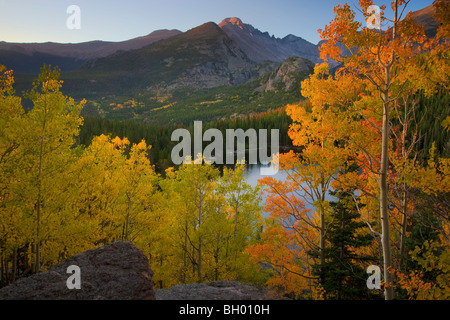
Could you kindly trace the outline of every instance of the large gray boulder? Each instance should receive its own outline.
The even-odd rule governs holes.
[[[156,300],[274,300],[285,299],[285,298],[277,295],[271,294],[264,290],[254,286],[235,281],[222,280],[203,283],[196,283],[176,285],[168,289],[156,289]]]
[[[148,260],[145,255],[130,242],[123,242],[119,241],[78,254],[56,266],[52,267],[47,271],[36,274],[29,277],[20,279],[8,286],[0,289],[0,300],[132,300],[155,300],[152,277],[153,272],[149,267]],[[81,278],[80,289],[69,289],[66,282],[73,274],[68,272],[68,267],[73,265],[79,267]]]

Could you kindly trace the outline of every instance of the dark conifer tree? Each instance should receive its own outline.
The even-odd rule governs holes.
[[[364,222],[360,220],[360,215],[357,209],[357,204],[361,209],[362,205],[354,194],[354,189],[347,190],[337,189],[330,193],[336,198],[336,201],[331,202],[332,212],[329,218],[330,224],[327,229],[326,236],[327,245],[324,251],[326,259],[324,264],[315,264],[314,271],[320,282],[321,287],[325,290],[325,299],[338,300],[351,300],[372,299],[378,296],[377,292],[372,291],[367,288],[367,281],[368,275],[365,270],[369,265],[376,264],[376,259],[370,256],[357,254],[355,250],[371,245],[374,238],[366,232],[359,232],[360,229],[368,227]],[[353,165],[346,170],[353,171],[359,169]]]

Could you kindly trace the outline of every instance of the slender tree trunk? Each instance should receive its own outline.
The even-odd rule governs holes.
[[[184,266],[183,270],[183,274],[182,283],[185,284],[186,282],[187,263],[187,249],[188,233],[187,235],[188,229],[188,222],[186,219],[185,224],[185,232],[184,243],[183,262],[183,266]]]
[[[217,236],[216,240],[217,240],[216,248],[214,256],[215,262],[215,281],[218,281],[219,277],[219,264],[220,246],[220,233],[218,233]]]
[[[3,259],[4,253],[5,252],[1,251],[0,258],[0,285],[3,285],[4,279],[4,274]]]
[[[324,248],[325,250],[325,219],[323,209],[322,209],[320,213],[320,264],[323,265],[325,261]]]
[[[40,143],[39,165],[38,182],[38,192],[37,207],[36,228],[35,261],[35,271],[37,274],[40,270],[40,226],[41,218],[42,196],[42,173],[43,151],[43,136]],[[45,120],[44,122],[44,131],[45,129]]]
[[[198,257],[197,268],[197,272],[198,282],[202,282],[203,281],[202,272],[202,253],[203,255],[202,249],[203,251],[202,244],[203,240],[202,237],[199,237],[198,242]]]
[[[127,206],[126,224],[125,231],[125,241],[128,241],[129,235],[129,226],[130,218],[131,204],[131,200],[130,195],[127,194],[128,203]]]
[[[321,181],[320,188],[321,186],[320,201],[320,263],[322,267],[325,263],[325,251],[324,253],[325,247],[325,210],[323,205],[325,200],[325,194],[327,190],[325,186],[325,182],[324,175],[322,172],[320,175]],[[323,155],[324,148],[325,138],[322,134],[321,142],[321,146],[322,152]],[[322,283],[326,282],[325,281],[325,280],[322,273],[321,277],[322,279]],[[321,121],[322,130],[324,127],[324,123],[325,122]]]
[[[17,268],[17,247],[14,248],[13,259],[13,265],[11,279],[11,283],[14,283],[16,278]]]
[[[403,212],[401,224],[400,236],[400,240],[399,253],[400,254],[399,263],[400,268],[402,268],[404,262],[405,248],[406,233],[407,225],[407,195],[406,189],[403,194],[402,206]]]
[[[203,241],[201,234],[199,235],[198,252],[198,257],[197,270],[198,282],[201,283],[203,279],[202,278],[202,239]],[[203,195],[200,190],[199,198],[198,211],[198,225],[199,229],[202,224],[203,212]]]
[[[389,125],[389,97],[387,89],[383,95],[384,104],[383,109],[382,136],[381,166],[380,173],[380,214],[382,230],[382,244],[383,254],[384,276],[384,281],[386,286],[385,291],[385,300],[391,300],[394,298],[394,294],[391,270],[392,266],[392,261],[390,241],[389,213],[388,206],[388,196],[387,173],[389,163],[388,158],[388,154],[389,150],[388,146],[389,134],[390,130]],[[390,84],[390,67],[386,74],[386,84]]]
[[[400,236],[400,241],[399,250],[400,256],[399,263],[399,267],[402,268],[405,260],[406,248],[405,244],[407,227],[408,221],[408,204],[409,196],[408,187],[405,182],[401,184],[403,189],[402,206],[402,216]],[[411,121],[409,115],[411,112],[410,108],[413,110],[415,107],[415,101],[417,100],[412,100],[410,107],[408,108],[408,101],[407,97],[404,101],[404,117],[402,122],[403,128],[401,139],[402,147],[402,153],[403,161],[405,162],[409,154],[407,146],[407,137],[409,125]],[[417,127],[413,133],[413,140],[409,143],[416,144]],[[415,120],[415,115],[413,119]]]
[[[192,272],[193,276],[195,275],[197,268],[196,253],[196,249],[192,244]]]
[[[201,283],[203,279],[202,278],[202,237],[199,237],[198,257],[197,269],[198,281],[200,283]]]
[[[163,281],[162,279],[158,281],[159,284],[159,288],[162,289],[163,287]],[[161,256],[159,262],[160,267],[164,266],[163,265],[163,256]]]
[[[35,261],[36,266],[35,267],[35,271],[36,273],[40,271],[40,226],[42,213],[41,210],[43,202],[42,195],[42,178],[44,147],[44,138],[46,130],[46,118],[44,118],[42,126],[42,135],[40,138],[39,162],[38,181],[38,192],[37,207],[36,228]],[[47,108],[47,99],[45,99],[44,106],[44,112],[46,116],[48,111]]]
[[[238,224],[239,208],[239,204],[237,204],[236,208],[235,206],[235,211],[234,228],[234,238],[236,238],[238,229]]]

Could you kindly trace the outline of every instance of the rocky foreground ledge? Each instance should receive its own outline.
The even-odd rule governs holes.
[[[130,242],[113,242],[113,243],[80,253],[64,261],[60,264],[52,267],[47,271],[23,278],[8,286],[0,289],[0,299],[17,300],[137,300],[154,300],[155,296],[152,279],[153,273],[149,267],[147,257]],[[67,272],[69,266],[76,266],[80,267],[81,284],[80,289],[68,289],[67,281],[71,274]]]
[[[204,283],[195,283],[179,285],[175,285],[169,289],[155,289],[156,300],[270,300],[279,299],[281,298],[272,295],[259,288],[236,281],[231,281],[223,280]]]
[[[130,242],[117,241],[107,245],[80,253],[45,271],[19,280],[8,286],[0,289],[0,300],[264,300],[279,299],[258,288],[235,281],[219,281],[197,284],[176,285],[169,289],[153,289],[153,272],[149,267],[148,260],[146,256]],[[73,275],[67,269],[71,266],[79,266],[81,282],[80,289],[69,289],[67,280]]]

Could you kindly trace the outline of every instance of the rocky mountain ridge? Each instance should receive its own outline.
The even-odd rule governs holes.
[[[175,29],[170,30],[164,29],[154,31],[147,35],[123,41],[112,42],[108,41],[91,41],[79,43],[56,43],[52,42],[40,43],[11,43],[0,41],[0,63],[4,64],[18,72],[37,73],[36,65],[54,62],[58,63],[63,71],[76,69],[88,60],[100,58],[142,48],[163,39],[169,38],[184,33]],[[263,32],[251,25],[244,22],[237,17],[230,17],[222,20],[217,26],[223,30],[251,60],[258,64],[266,60],[280,63],[292,56],[305,58],[315,63],[320,62],[319,49],[321,42],[314,44],[292,34],[287,35],[283,38],[277,38],[267,32]],[[420,24],[425,26],[426,32],[429,36],[434,36],[438,25],[434,18],[435,7],[431,5],[420,10],[411,13],[412,17]]]
[[[15,43],[0,41],[0,64],[4,64],[19,73],[37,73],[43,63],[57,65],[63,70],[72,70],[81,67],[86,61],[141,48],[163,39],[182,33],[181,31],[175,29],[169,30],[157,30],[145,36],[138,37],[124,41],[113,42],[109,41],[93,41],[78,43],[58,43],[54,42],[36,43]]]
[[[239,18],[227,18],[220,23],[208,22],[184,32],[141,48],[92,60],[79,69],[69,74],[66,84],[71,84],[72,79],[77,80],[75,85],[84,92],[104,92],[108,87],[112,93],[127,88],[131,90],[172,90],[189,87],[194,88],[211,88],[220,86],[239,85],[256,80],[265,74],[272,72],[289,57],[300,57],[305,60],[313,59],[312,63],[318,62],[318,50],[316,46],[300,38],[291,35],[281,39],[270,36],[267,32],[263,33],[251,26],[242,22]],[[268,89],[273,90],[269,85]]]
[[[300,82],[312,72],[314,64],[319,62],[319,47],[323,42],[316,45],[292,34],[279,38],[262,31],[236,17],[229,17],[218,23],[208,22],[184,32],[176,30],[163,30],[122,43],[109,44],[98,42],[75,44],[78,49],[68,54],[70,44],[12,44],[0,43],[0,63],[14,70],[16,77],[15,89],[19,93],[30,89],[30,84],[44,62],[53,66],[59,66],[62,71],[61,77],[64,82],[63,93],[77,99],[85,98],[90,102],[83,112],[93,116],[101,115],[117,119],[142,119],[149,121],[181,121],[176,114],[188,112],[201,115],[205,111],[205,118],[210,119],[219,114],[240,113],[237,109],[257,110],[262,111],[301,98],[299,91]],[[433,10],[427,8],[413,13],[414,18],[432,31],[436,26],[431,24]],[[331,64],[332,69],[338,66]],[[43,45],[47,51],[41,49]]]
[[[268,32],[262,32],[251,25],[243,23],[242,20],[236,17],[231,17],[223,20],[218,26],[223,29],[225,33],[238,43],[239,47],[246,53],[249,58],[257,63],[267,60],[278,62],[282,62],[291,56],[295,56],[305,58],[315,63],[320,62],[318,47],[315,45],[303,39],[292,34],[288,35],[282,39],[270,36]]]
[[[97,41],[92,41],[80,43],[56,43],[52,42],[40,43],[8,43],[0,40],[0,62],[20,73],[37,73],[36,65],[45,63],[58,62],[63,71],[77,69],[87,61],[101,58],[143,48],[161,40],[182,34],[180,30],[157,30],[145,36],[119,42]],[[187,34],[206,25],[214,24],[218,28],[224,31],[247,56],[251,60],[257,64],[263,61],[271,61],[280,63],[290,56],[299,56],[315,62],[320,61],[317,46],[301,38],[291,34],[282,39],[276,38],[267,32],[262,32],[249,24],[245,24],[237,16],[225,19],[217,25],[213,22],[208,22],[185,32]],[[20,58],[22,62],[18,63]]]

